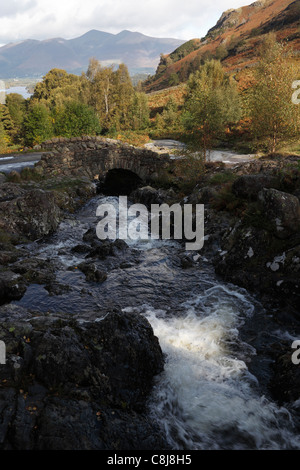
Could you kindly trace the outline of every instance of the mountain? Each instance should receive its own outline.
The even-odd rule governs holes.
[[[287,40],[296,51],[300,52],[300,0],[258,0],[250,5],[235,9],[231,9],[224,12],[214,27],[210,29],[205,37],[201,39],[193,39],[181,45],[170,54],[162,56],[155,75],[145,82],[144,87],[147,92],[163,89],[173,84],[186,81],[190,73],[196,70],[205,59],[214,58],[220,59],[226,70],[232,72],[236,72],[252,66],[257,62],[257,52],[264,35],[270,32],[274,32],[279,40]]]
[[[92,30],[77,38],[73,39],[54,38],[42,41],[29,39],[21,42],[8,44],[0,48],[0,78],[24,77],[28,76],[32,77],[45,75],[51,68],[61,68],[70,73],[80,73],[87,70],[89,59],[95,56],[103,65],[125,63],[132,72],[138,72],[147,71],[153,74],[159,60],[160,54],[167,54],[185,42],[179,39],[150,37],[137,32],[133,32],[125,30],[117,34],[113,34],[96,30]]]

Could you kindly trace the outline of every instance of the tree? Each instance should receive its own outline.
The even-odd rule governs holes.
[[[39,144],[53,135],[53,126],[51,117],[49,112],[44,104],[37,103],[30,105],[28,110],[24,117],[22,124],[21,133],[25,145],[32,146],[36,144]]]
[[[177,104],[174,98],[171,96],[168,101],[162,113],[162,117],[165,129],[171,131],[175,129],[179,123],[178,105]]]
[[[14,125],[8,108],[6,105],[0,105],[1,107],[1,118],[0,118],[4,129],[9,136],[10,136],[13,130]]]
[[[150,122],[149,119],[150,114],[147,97],[145,93],[141,92],[135,92],[132,98],[132,101],[129,110],[129,124],[131,129],[135,131],[138,130],[143,130],[147,128]]]
[[[66,137],[79,136],[87,134],[95,135],[101,132],[99,121],[93,109],[83,103],[73,102],[69,102],[58,111],[55,117],[54,127],[56,135]]]
[[[43,80],[36,85],[34,92],[30,100],[35,103],[42,103],[52,110],[57,106],[62,106],[66,101],[75,100],[78,98],[81,88],[81,77],[68,73],[64,70],[55,68],[49,71],[43,78]]]
[[[129,113],[130,107],[134,94],[134,90],[127,66],[123,64],[120,64],[118,69],[114,73],[113,102],[114,100],[114,118],[112,119],[114,127],[118,130],[121,129],[127,129],[129,126]]]
[[[248,103],[252,134],[257,147],[269,152],[275,152],[280,145],[297,137],[300,129],[300,107],[293,104],[291,99],[292,93],[291,87],[294,80],[298,79],[299,75],[299,67],[297,69],[292,60],[292,54],[286,44],[276,42],[275,35],[269,34],[265,39],[261,46],[259,63],[254,72],[254,84],[248,95]]]
[[[20,137],[21,127],[24,116],[26,109],[26,101],[22,95],[15,93],[11,93],[6,96],[6,106],[9,112],[13,125],[12,129],[11,134],[13,141],[17,143],[20,141]]]
[[[5,108],[5,106],[0,104],[0,151],[4,151],[10,143],[10,139],[7,132],[5,128],[3,117],[4,117],[3,112]]]
[[[113,66],[106,67],[102,67],[99,61],[95,59],[91,59],[89,65],[86,75],[86,78],[89,84],[89,95],[88,104],[94,108],[100,120],[102,126],[106,131],[113,130],[119,130],[128,128],[129,122],[129,110],[132,103],[132,99],[134,95],[134,89],[126,65],[120,64],[116,71]]]
[[[187,84],[187,93],[184,104],[183,121],[185,129],[191,133],[194,140],[200,146],[203,151],[203,157],[206,161],[207,152],[215,143],[218,139],[223,138],[229,125],[238,121],[240,117],[241,111],[239,97],[236,86],[233,80],[226,74],[219,61],[211,60],[202,65],[196,73],[191,75]]]

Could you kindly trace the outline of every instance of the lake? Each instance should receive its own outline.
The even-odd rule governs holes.
[[[14,86],[16,87],[11,87],[7,89],[0,89],[0,93],[10,94],[11,93],[17,93],[23,96],[25,99],[30,98],[31,94],[28,91],[26,87],[22,86]]]

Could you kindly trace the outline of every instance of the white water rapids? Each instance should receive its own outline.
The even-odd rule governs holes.
[[[207,290],[205,294],[187,301],[185,314],[175,318],[163,311],[145,307],[143,313],[150,322],[166,356],[165,370],[158,379],[152,396],[150,406],[153,417],[162,424],[164,430],[173,449],[205,450],[222,449],[300,449],[300,438],[294,434],[293,424],[290,414],[285,408],[281,408],[260,395],[257,380],[248,371],[246,362],[232,353],[231,347],[238,343],[238,329],[241,314],[251,316],[253,304],[240,292],[228,289],[223,286],[217,286]],[[244,343],[239,345],[246,359],[256,352],[248,345]]]

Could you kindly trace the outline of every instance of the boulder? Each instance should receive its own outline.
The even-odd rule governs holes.
[[[278,183],[275,177],[271,175],[265,174],[256,174],[252,175],[243,175],[238,178],[233,182],[232,187],[232,191],[237,197],[244,198],[252,200],[256,200],[260,191],[264,188],[272,188],[276,187]]]
[[[258,198],[262,205],[265,216],[276,225],[276,234],[278,238],[286,238],[299,230],[300,224],[300,201],[296,196],[272,188],[270,189],[264,189],[259,192]]]
[[[92,263],[84,263],[86,262],[82,263],[77,267],[86,275],[86,280],[92,282],[97,282],[101,283],[105,281],[107,278],[107,274],[103,271],[98,269],[97,266]]]
[[[143,204],[149,208],[151,207],[151,204],[161,204],[165,201],[163,195],[160,190],[154,188],[150,186],[146,186],[137,189],[130,194],[130,200],[135,203],[139,203]]]
[[[0,229],[26,237],[31,240],[35,240],[56,230],[62,218],[62,212],[55,202],[54,194],[50,191],[45,191],[38,189],[33,189],[25,193],[25,195],[18,197],[10,201],[0,203]]]
[[[208,204],[215,199],[218,193],[218,191],[213,187],[210,186],[200,187],[196,187],[188,198],[188,203],[191,204]]]
[[[154,377],[163,370],[163,354],[147,318],[135,313],[123,313],[117,310],[108,312],[105,316],[91,322],[70,319],[65,316],[34,316],[22,311],[22,319],[17,311],[11,308],[9,312],[1,308],[0,313],[0,337],[6,344],[6,365],[0,368],[1,395],[0,400],[0,450],[132,450],[167,448],[157,425],[147,414],[146,401],[152,388]]]
[[[24,196],[26,192],[19,184],[11,183],[12,182],[7,182],[0,185],[0,202],[3,202],[12,200],[18,197]]]
[[[0,305],[9,302],[13,300],[18,300],[22,298],[26,291],[26,285],[21,276],[9,270],[5,271],[0,271]]]
[[[44,259],[35,257],[29,257],[27,252],[27,256],[11,265],[11,269],[16,273],[22,275],[22,277],[27,283],[42,284],[46,284],[55,279],[55,267],[53,263],[48,259]]]

